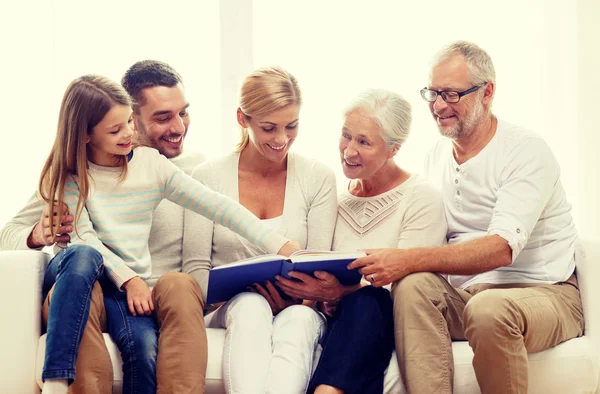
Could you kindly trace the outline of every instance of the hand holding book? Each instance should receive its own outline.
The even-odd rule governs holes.
[[[313,275],[308,275],[301,272],[292,271],[288,275],[293,278],[291,280],[280,276],[276,276],[276,286],[288,295],[292,297],[321,302],[326,302],[332,305],[336,304],[346,295],[357,290],[362,286],[360,283],[348,285],[344,285],[333,275],[327,272],[321,271],[315,271]]]
[[[290,279],[294,278],[295,273],[302,273],[312,276],[315,271],[324,271],[330,273],[344,286],[358,284],[362,276],[357,270],[348,270],[347,265],[359,257],[365,256],[365,252],[339,252],[303,250],[294,253],[288,258],[278,255],[264,255],[213,268],[210,272],[207,294],[207,304],[215,303],[228,300],[235,295],[244,291],[253,283],[262,283],[275,280],[277,275]]]
[[[256,283],[249,286],[248,290],[251,292],[257,293],[261,295],[266,299],[269,304],[274,315],[278,314],[281,311],[287,307],[293,305],[300,304],[302,303],[302,299],[293,298],[288,296],[283,296],[279,289],[270,281],[265,281],[263,285]]]

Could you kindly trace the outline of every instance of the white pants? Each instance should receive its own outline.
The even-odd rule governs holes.
[[[215,311],[205,317],[206,327],[213,328],[227,328],[223,354],[223,373],[226,392],[230,394],[288,394],[305,393],[314,367],[314,356],[316,348],[326,329],[326,320],[319,312],[302,305],[294,305],[286,308],[274,318],[270,307],[265,298],[258,294],[248,292],[239,294]]]

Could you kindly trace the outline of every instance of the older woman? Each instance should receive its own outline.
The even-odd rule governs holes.
[[[339,144],[340,158],[345,176],[350,179],[346,189],[339,199],[339,207],[333,245],[334,250],[349,250],[393,247],[404,248],[441,244],[445,242],[446,224],[441,195],[419,176],[410,174],[395,163],[394,158],[408,136],[411,120],[411,108],[409,103],[397,94],[383,90],[369,90],[359,95],[347,110]],[[332,275],[317,272],[316,278],[293,272],[289,274],[302,282],[294,282],[278,276],[278,284],[289,296],[319,301],[322,310],[329,315],[328,328],[323,341],[323,351],[309,387],[309,393],[383,393],[383,373],[390,361],[394,346],[393,309],[389,291],[384,288],[372,286],[367,282],[351,287],[342,286]],[[375,284],[377,278],[369,275],[366,280]]]
[[[257,70],[248,76],[242,84],[237,120],[242,130],[242,139],[235,152],[222,158],[202,164],[192,173],[195,178],[237,201],[278,232],[299,243],[302,248],[330,250],[332,244],[337,208],[336,184],[334,172],[322,164],[291,152],[290,148],[298,134],[301,96],[296,79],[285,70],[271,67]],[[314,353],[325,330],[325,319],[320,313],[293,300],[283,299],[270,282],[263,286],[257,284],[251,289],[255,292],[245,292],[237,295],[206,317],[206,326],[227,328],[223,361],[224,387],[228,393],[256,394],[305,393],[313,368]],[[205,294],[210,268],[265,253],[226,228],[202,218],[186,215],[183,252],[183,270],[195,276]]]

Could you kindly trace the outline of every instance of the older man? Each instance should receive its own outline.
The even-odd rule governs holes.
[[[182,263],[183,208],[166,200],[155,209],[149,243],[152,260],[152,277],[145,282],[137,276],[125,284],[127,295],[104,285],[104,295],[98,286],[94,289],[88,322],[84,331],[76,367],[78,373],[70,392],[97,393],[110,391],[112,384],[112,367],[102,339],[101,330],[106,327],[121,350],[124,366],[124,393],[137,392],[204,393],[207,352],[206,335],[203,316],[203,303],[199,285],[191,276],[180,272]],[[190,121],[182,77],[166,63],[150,60],[134,63],[123,77],[122,84],[134,100],[134,121],[140,144],[153,147],[189,174],[203,159],[202,155],[186,155],[181,152]],[[48,216],[43,204],[35,196],[0,232],[0,249],[36,249],[53,244],[49,237]],[[129,313],[127,303],[132,301],[131,294],[143,294],[147,292],[153,302],[137,305],[136,316]],[[50,267],[45,277],[45,287],[52,286],[57,272]],[[72,216],[67,216],[59,232],[67,234],[71,231]],[[62,235],[56,241],[68,242],[68,235]],[[43,315],[47,317],[47,301]],[[154,317],[151,313],[153,308],[156,313]]]
[[[468,340],[474,352],[473,366],[482,393],[528,393],[528,352],[539,352],[583,333],[582,307],[575,273],[574,246],[578,237],[559,176],[559,166],[549,147],[538,135],[496,117],[491,110],[495,89],[495,70],[489,55],[477,45],[466,42],[456,42],[443,49],[434,60],[428,86],[421,91],[444,138],[435,145],[426,158],[426,174],[442,190],[448,226],[448,246],[417,249],[383,249],[353,263],[376,287],[394,282],[393,290],[396,349],[403,379],[409,393],[453,393],[453,372],[451,340]]]

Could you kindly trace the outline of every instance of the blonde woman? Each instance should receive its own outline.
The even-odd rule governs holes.
[[[236,118],[242,130],[242,138],[235,152],[225,157],[200,165],[193,173],[193,177],[211,188],[236,200],[274,230],[306,248],[327,250],[331,248],[337,209],[335,177],[331,170],[318,162],[293,153],[290,149],[298,134],[301,94],[296,79],[285,70],[273,67],[256,70],[243,81]],[[236,296],[207,317],[207,327],[223,327],[227,329],[223,366],[225,386],[227,393],[302,393],[306,391],[313,365],[313,355],[325,328],[325,320],[321,314],[304,305],[295,305],[297,301],[282,298],[272,284],[268,282],[264,284],[255,284],[250,291]],[[196,277],[205,293],[210,268],[265,253],[222,226],[187,214],[185,220],[183,269]]]

